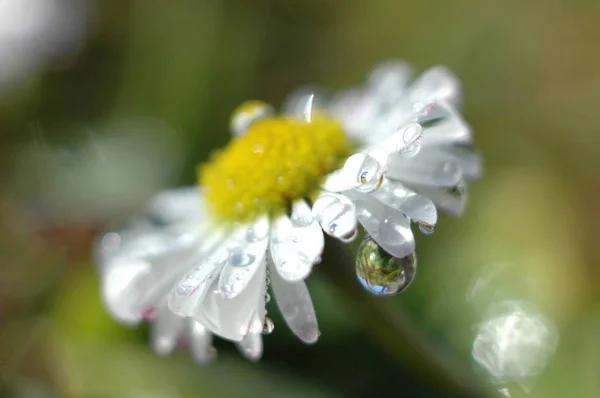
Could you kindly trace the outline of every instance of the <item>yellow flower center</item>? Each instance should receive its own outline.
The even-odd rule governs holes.
[[[212,155],[210,162],[199,166],[198,173],[199,183],[204,187],[206,200],[218,218],[231,221],[249,221],[262,214],[276,215],[288,211],[291,202],[299,198],[312,198],[318,191],[323,178],[330,172],[341,166],[346,157],[351,153],[351,146],[340,125],[336,120],[322,115],[313,115],[313,119],[310,123],[288,116],[274,116],[256,121],[250,125],[244,135],[233,138],[228,146]],[[247,106],[242,105],[237,112],[246,111]]]

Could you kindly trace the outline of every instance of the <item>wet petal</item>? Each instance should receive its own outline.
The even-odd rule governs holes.
[[[308,344],[315,343],[320,335],[316,315],[308,289],[303,281],[293,282],[288,282],[282,279],[276,272],[271,272],[271,284],[277,305],[288,326],[299,339]]]
[[[419,123],[424,127],[423,136],[421,140],[421,145],[425,147],[443,144],[468,144],[472,142],[472,131],[469,125],[465,122],[457,111],[453,109],[445,103],[435,103],[417,115],[415,121]]]
[[[462,99],[462,89],[460,81],[450,70],[443,66],[434,66],[423,73],[418,79],[413,82],[408,91],[408,96],[413,103],[429,103],[443,101],[448,103],[456,107],[460,106]]]
[[[353,239],[356,235],[356,225],[357,223],[355,206],[350,199],[343,195],[330,193],[326,193],[321,195],[313,205],[312,211],[315,218],[321,226],[324,232],[334,237],[343,241],[348,241]]]
[[[195,307],[202,299],[210,286],[217,277],[227,257],[228,253],[227,246],[230,240],[225,230],[220,229],[207,236],[198,249],[196,259],[190,266],[186,267],[188,270],[181,278],[178,283],[173,286],[168,299],[168,305],[171,311],[182,316],[188,316],[193,312]]]
[[[209,330],[220,337],[234,341],[241,341],[248,332],[253,322],[258,318],[260,322],[264,321],[265,311],[266,277],[266,270],[264,262],[248,285],[239,295],[232,299],[228,299],[223,296],[218,289],[218,282],[213,283],[208,293],[200,304],[196,308],[193,317]]]
[[[386,103],[391,103],[400,99],[404,93],[408,84],[412,78],[413,74],[413,69],[407,62],[400,60],[392,60],[381,63],[372,70],[368,79],[368,84],[372,94],[379,100]]]
[[[400,183],[387,179],[382,189],[374,193],[375,197],[385,204],[393,208],[401,211],[412,220],[430,226],[434,226],[437,222],[437,211],[434,203],[429,199],[421,195],[415,193],[409,190]]]
[[[164,356],[171,354],[177,345],[178,341],[181,336],[184,329],[186,319],[174,314],[163,304],[160,309],[156,318],[152,323],[151,336],[151,343],[153,349],[157,355]]]
[[[435,204],[435,205],[448,212],[454,215],[461,215],[463,212],[466,205],[467,197],[466,187],[464,183],[462,182],[453,187],[436,187],[413,184],[409,185],[410,189],[432,200]]]
[[[190,348],[195,360],[201,364],[206,364],[215,359],[216,352],[212,344],[212,334],[200,323],[191,319],[189,321]]]
[[[164,223],[185,222],[192,220],[195,222],[202,218],[206,213],[202,196],[202,190],[195,186],[167,190],[160,193],[150,200],[147,207],[148,214]]]
[[[463,173],[459,162],[455,159],[443,153],[433,151],[421,150],[416,156],[407,158],[399,154],[390,156],[388,162],[387,169],[384,175],[391,179],[416,184],[436,186],[454,186],[461,180]]]
[[[291,281],[302,280],[308,276],[314,264],[320,262],[320,257],[324,247],[324,240],[323,233],[319,224],[315,219],[308,204],[301,199],[293,204],[291,219],[284,215],[279,217],[274,223],[271,239],[270,249],[271,257],[278,273],[285,279]]]
[[[263,352],[263,343],[261,334],[252,332],[247,334],[237,345],[238,350],[243,356],[249,360],[254,362],[259,361],[261,357]]]
[[[106,269],[102,276],[102,296],[108,310],[114,318],[122,322],[130,324],[135,324],[141,320],[141,316],[139,310],[139,299],[143,290],[139,289],[140,280],[144,279],[151,271],[151,265],[147,262],[141,260],[136,262],[126,262],[121,265]]]
[[[372,238],[386,251],[393,256],[401,258],[410,255],[415,249],[415,244],[414,237],[410,229],[410,221],[403,213],[388,206],[371,196],[354,191],[349,191],[348,195],[353,201],[356,207],[357,218]]]
[[[269,239],[269,222],[267,217],[263,216],[247,227],[243,227],[234,240],[228,242],[228,253],[226,261],[220,275],[218,287],[220,292],[225,298],[232,299],[242,292],[253,278],[260,266],[264,263]]]

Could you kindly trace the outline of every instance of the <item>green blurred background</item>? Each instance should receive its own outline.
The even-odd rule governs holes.
[[[46,31],[38,31],[28,57],[17,58],[26,44],[6,42],[2,28],[27,23],[0,8],[0,71],[12,62],[21,73],[8,74],[0,83],[0,396],[15,397],[442,397],[462,394],[439,382],[439,368],[424,366],[417,350],[401,350],[403,344],[414,344],[398,336],[365,305],[360,306],[361,285],[338,287],[334,272],[316,272],[309,282],[323,335],[316,346],[305,346],[294,339],[273,307],[269,313],[277,324],[273,334],[265,338],[265,353],[260,364],[245,362],[228,342],[216,341],[220,359],[209,367],[196,366],[184,348],[168,359],[154,356],[147,344],[148,327],[128,329],[111,320],[102,307],[90,247],[99,232],[124,220],[153,193],[166,187],[194,183],[195,165],[228,141],[229,112],[244,99],[258,98],[277,105],[296,87],[314,83],[330,91],[361,83],[372,66],[390,58],[406,58],[419,71],[436,64],[448,65],[464,82],[465,116],[476,132],[476,144],[485,159],[485,178],[471,186],[469,207],[463,219],[442,217],[433,236],[418,235],[419,271],[411,289],[381,305],[401,316],[403,325],[436,348],[422,355],[442,356],[497,396],[600,397],[600,280],[598,230],[600,223],[600,118],[594,116],[600,107],[600,3],[596,0],[454,0],[413,1],[303,0],[105,0],[94,3],[62,20],[51,19]],[[60,45],[51,37],[56,28],[80,24],[86,29]],[[510,329],[495,352],[481,354],[486,342],[498,337],[499,326]],[[501,353],[508,364],[502,371],[494,367]],[[75,9],[76,0],[62,0],[63,8]]]

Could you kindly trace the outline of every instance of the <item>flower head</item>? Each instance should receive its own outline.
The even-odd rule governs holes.
[[[479,176],[481,168],[478,156],[470,150],[471,131],[455,109],[460,100],[460,82],[444,68],[433,67],[410,85],[410,68],[400,61],[383,65],[373,71],[366,86],[339,95],[327,104],[311,93],[301,92],[291,96],[280,116],[266,103],[253,101],[240,106],[231,117],[232,142],[198,169],[199,187],[184,188],[163,192],[151,200],[144,214],[125,230],[106,234],[97,246],[105,301],[112,314],[122,322],[135,323],[147,318],[146,314],[158,314],[153,322],[159,332],[162,317],[180,317],[169,325],[191,325],[192,330],[203,328],[202,334],[192,333],[191,341],[203,341],[203,352],[209,352],[210,341],[205,336],[211,333],[238,343],[249,358],[260,358],[262,334],[273,330],[265,309],[269,286],[290,329],[305,343],[314,343],[319,335],[315,312],[304,280],[319,261],[324,247],[324,233],[345,242],[355,239],[358,222],[368,234],[357,255],[357,279],[372,293],[383,295],[396,294],[410,284],[416,269],[415,243],[410,224],[415,221],[423,233],[432,233],[437,221],[437,207],[458,215],[463,211],[466,197],[465,182]],[[173,326],[155,336],[155,343],[167,334],[170,348],[183,335],[183,326]]]

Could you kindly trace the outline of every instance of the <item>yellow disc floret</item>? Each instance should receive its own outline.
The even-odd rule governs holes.
[[[319,186],[326,174],[338,168],[350,153],[351,147],[340,125],[336,120],[320,115],[313,117],[310,123],[288,116],[269,117],[256,121],[249,126],[245,134],[234,138],[227,147],[213,155],[211,161],[199,167],[199,183],[205,188],[205,196],[210,207],[217,217],[230,221],[247,221],[263,214],[276,215],[287,211],[291,203],[298,198],[309,198],[318,192]]]

